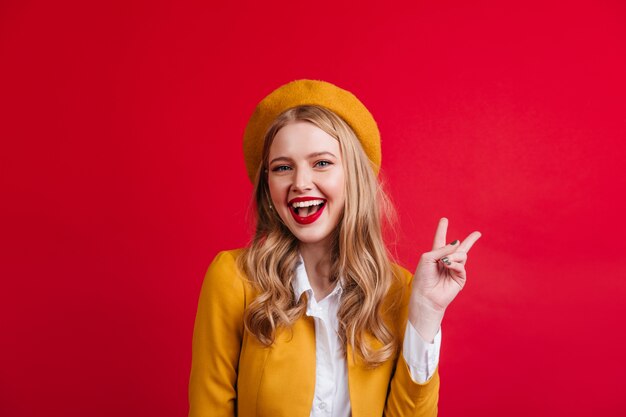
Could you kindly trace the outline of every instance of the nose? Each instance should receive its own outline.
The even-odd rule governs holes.
[[[304,192],[309,191],[313,188],[312,181],[312,177],[311,173],[309,169],[299,167],[296,170],[295,174],[293,178],[292,191],[297,192]]]

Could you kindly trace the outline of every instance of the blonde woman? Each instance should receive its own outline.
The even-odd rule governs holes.
[[[441,218],[435,234],[433,248],[421,256],[415,275],[391,262],[381,235],[381,217],[389,205],[377,180],[380,163],[380,136],[374,119],[360,101],[348,91],[322,81],[298,80],[279,87],[259,103],[244,133],[244,151],[248,173],[255,186],[256,232],[248,247],[219,253],[208,269],[202,287],[194,329],[189,396],[190,416],[303,417],[436,416],[440,378],[437,369],[441,336],[440,326],[445,310],[465,284],[467,253],[481,234],[473,231],[463,242],[446,243],[447,219]]]

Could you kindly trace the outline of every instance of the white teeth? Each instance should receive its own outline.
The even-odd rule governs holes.
[[[299,202],[292,203],[292,206],[295,208],[309,207],[315,205],[319,205],[324,203],[324,200],[311,200],[307,201]]]

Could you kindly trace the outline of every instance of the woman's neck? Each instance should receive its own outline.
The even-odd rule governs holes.
[[[331,243],[323,242],[313,244],[309,243],[300,243],[299,247],[300,253],[303,259],[307,275],[317,301],[321,300],[327,296],[333,290],[335,283],[331,281],[330,277],[331,261]]]

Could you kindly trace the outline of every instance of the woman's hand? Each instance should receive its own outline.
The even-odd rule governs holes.
[[[432,342],[440,326],[445,310],[465,285],[466,277],[465,264],[467,260],[467,253],[476,241],[481,237],[481,233],[477,231],[473,232],[462,242],[455,241],[446,245],[446,235],[448,223],[447,218],[441,218],[436,231],[432,251],[422,254],[413,279],[411,297],[409,307],[409,320],[425,341]]]

